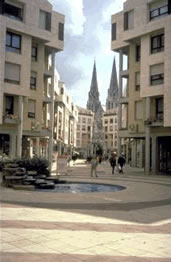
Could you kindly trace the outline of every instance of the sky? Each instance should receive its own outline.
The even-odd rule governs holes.
[[[56,58],[56,67],[60,75],[60,79],[64,82],[67,89],[71,95],[74,102],[75,103],[80,106],[85,107],[88,99],[88,93],[90,89],[94,60],[96,61],[97,77],[100,96],[100,100],[103,106],[106,103],[107,91],[109,87],[114,55],[116,59],[117,72],[118,70],[118,55],[111,50],[111,15],[120,11],[123,9],[123,4],[124,0],[49,0],[53,6],[53,10],[54,10],[65,15],[64,51],[57,53]]]

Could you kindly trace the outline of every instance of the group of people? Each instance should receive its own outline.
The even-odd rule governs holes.
[[[123,168],[125,164],[125,162],[126,162],[123,154],[120,155],[117,161],[117,155],[114,151],[114,153],[112,153],[109,159],[110,164],[112,168],[112,174],[114,174],[115,168],[118,163],[119,174],[120,173],[124,174],[123,173]]]
[[[109,162],[112,168],[112,174],[114,174],[115,170],[115,168],[117,165],[118,164],[119,173],[122,173],[123,175],[123,168],[125,164],[125,162],[126,162],[123,154],[121,154],[118,158],[117,160],[117,155],[114,151],[114,153],[112,153],[109,159]],[[98,177],[97,174],[97,167],[98,163],[100,163],[99,159],[95,156],[93,156],[91,160],[91,176],[92,178],[93,174],[97,177]]]

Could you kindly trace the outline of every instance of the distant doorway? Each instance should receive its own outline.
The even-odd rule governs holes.
[[[171,174],[171,137],[159,137],[158,140],[158,154],[159,164],[158,168],[159,172],[162,172],[167,174]]]
[[[10,136],[7,134],[0,134],[0,155],[4,154],[9,155],[10,140]]]

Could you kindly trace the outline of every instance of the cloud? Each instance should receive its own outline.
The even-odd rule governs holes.
[[[83,104],[86,104],[92,76],[94,58],[96,58],[97,72],[97,76],[99,79],[99,90],[103,95],[103,101],[107,92],[111,75],[112,66],[114,53],[110,50],[111,32],[111,15],[121,10],[123,5],[123,0],[104,0],[106,1],[98,0],[94,1],[90,0],[48,0],[53,4],[53,9],[65,15],[65,44],[63,52],[59,52],[56,56],[56,65],[61,77],[61,80],[65,82],[66,86],[71,92],[77,103],[81,106],[81,103],[86,99]]]
[[[83,12],[84,7],[83,4],[83,0],[50,0],[51,4],[52,4],[54,9],[55,9],[59,12],[63,13],[66,17],[66,25],[65,27],[68,34],[75,35],[81,35],[83,34],[84,26],[86,19]]]

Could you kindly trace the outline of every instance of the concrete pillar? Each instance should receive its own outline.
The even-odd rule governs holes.
[[[126,146],[126,161],[128,165],[129,162],[129,139],[127,139]]]
[[[143,141],[141,138],[140,143],[140,168],[144,167],[143,166],[143,152],[144,154],[143,147]]]
[[[157,171],[157,138],[154,136],[152,136],[152,171],[155,175]]]
[[[23,98],[24,97],[20,96],[18,98],[18,109],[19,119],[20,121],[18,125],[17,136],[17,157],[21,157],[22,153],[22,141],[23,125]]]
[[[51,97],[50,110],[50,128],[49,145],[48,156],[49,164],[49,168],[50,172],[52,169],[52,165],[53,149],[53,139],[54,123],[54,93],[55,77],[55,53],[56,52],[52,51],[52,64],[53,72],[51,82],[51,88],[50,93]]]
[[[134,139],[131,144],[131,166],[134,167],[136,166],[136,140]]]
[[[10,134],[10,157],[14,158],[16,155],[16,134]]]
[[[150,127],[147,125],[146,124],[145,131],[145,172],[148,176],[150,172]],[[147,97],[146,100],[146,119],[150,118],[150,97]]]
[[[4,98],[3,100],[4,95],[1,89],[1,86],[0,89],[0,124],[3,124],[3,104]]]
[[[40,154],[40,138],[38,136],[36,139],[36,154],[39,158]]]
[[[123,66],[123,54],[122,50],[120,50],[119,55],[119,82],[118,97],[119,108],[118,113],[118,142],[117,140],[118,148],[118,155],[122,154],[121,153],[121,138],[119,136],[119,132],[121,128],[121,106],[120,101],[122,89],[122,80],[121,73]]]

